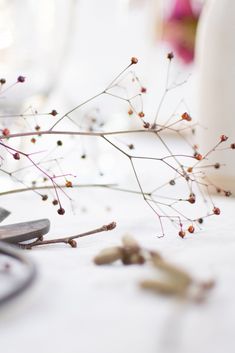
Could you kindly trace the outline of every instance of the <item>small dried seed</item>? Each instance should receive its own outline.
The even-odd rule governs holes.
[[[104,249],[94,258],[94,263],[97,265],[109,264],[114,262],[120,259],[122,259],[123,253],[122,248],[118,247],[112,247]]]

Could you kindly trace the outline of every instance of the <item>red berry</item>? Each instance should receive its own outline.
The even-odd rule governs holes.
[[[140,118],[142,118],[146,115],[142,112],[141,112],[138,114]]]
[[[147,91],[148,90],[144,87],[141,87],[141,93],[146,93]]]
[[[214,207],[213,209],[213,213],[216,215],[220,215],[221,212],[219,208],[218,207]]]
[[[195,229],[193,226],[194,225],[190,225],[188,228],[188,232],[190,233],[194,233]]]
[[[132,115],[133,114],[133,110],[131,109],[128,110],[128,115]]]
[[[138,59],[136,57],[132,57],[131,60],[131,64],[137,64],[138,63]]]
[[[61,207],[57,210],[57,213],[60,215],[64,215],[65,214],[65,210]]]
[[[235,149],[235,143],[232,143],[230,146],[231,149]]]
[[[48,199],[48,195],[44,194],[46,195],[42,195],[42,200],[45,201]]]
[[[58,200],[56,199],[55,198],[52,202],[52,203],[54,206],[58,205]]]
[[[36,139],[34,138],[32,138],[31,141],[32,143],[36,143]]]
[[[2,131],[2,134],[5,136],[9,136],[10,134],[10,130],[8,128],[4,128]]]
[[[203,156],[201,154],[197,153],[196,153],[194,157],[199,161],[203,159]]]
[[[24,83],[26,78],[24,76],[20,76],[17,78],[17,82]]]
[[[56,110],[52,110],[50,113],[50,115],[55,116],[58,114]]]
[[[1,86],[2,85],[6,83],[6,79],[5,78],[1,78],[0,81]]]
[[[196,199],[194,194],[190,194],[188,201],[189,203],[194,204],[196,201]]]
[[[232,195],[231,191],[225,191],[225,195],[226,197],[230,197]]]
[[[180,231],[179,231],[178,235],[182,238],[186,237],[185,236],[185,232],[182,230]]]
[[[190,115],[186,112],[181,115],[182,120],[191,121],[192,119]]]
[[[67,187],[69,188],[73,186],[71,181],[68,181],[67,179],[65,186],[66,184],[66,188]]]
[[[16,160],[19,160],[20,158],[20,154],[17,152],[13,154],[13,158]]]

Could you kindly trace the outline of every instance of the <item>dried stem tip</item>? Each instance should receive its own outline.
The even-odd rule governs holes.
[[[169,52],[167,55],[167,59],[172,60],[174,57],[174,53],[173,52]]]
[[[224,142],[229,138],[225,135],[221,135],[220,139],[222,143],[223,142]]]
[[[116,228],[116,222],[113,222],[107,225],[104,225],[103,228],[104,231],[114,230],[112,229]]]

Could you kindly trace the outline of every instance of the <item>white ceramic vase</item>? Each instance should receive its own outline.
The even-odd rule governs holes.
[[[215,145],[219,138],[223,134],[229,136],[229,140],[224,144],[235,142],[235,38],[235,0],[208,0],[206,4],[199,23],[196,47],[196,62],[198,73],[198,121],[208,129],[198,128],[198,137],[202,151],[205,152]],[[235,150],[227,150],[214,153],[212,157],[213,162],[221,162],[226,166],[218,170],[212,168],[210,174],[215,182],[230,190],[235,194]]]

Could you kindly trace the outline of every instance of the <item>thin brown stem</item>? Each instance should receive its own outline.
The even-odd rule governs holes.
[[[26,244],[19,244],[20,247],[24,249],[31,249],[36,246],[55,244],[61,243],[68,244],[72,247],[77,247],[77,244],[75,240],[76,239],[90,235],[91,235],[112,230],[116,227],[116,224],[117,223],[113,222],[108,224],[84,233],[81,233],[76,235],[59,238],[50,239],[48,240],[44,240],[43,238],[39,238],[36,240],[30,243]]]

